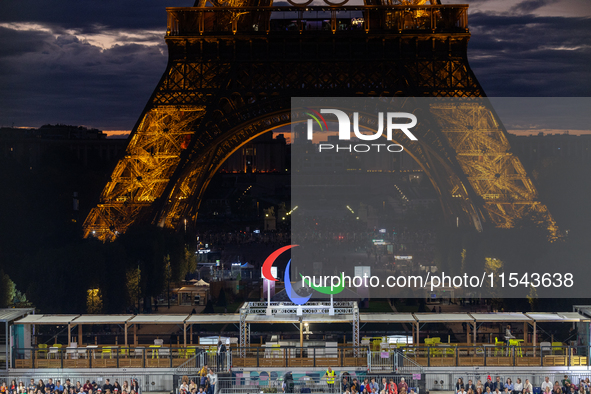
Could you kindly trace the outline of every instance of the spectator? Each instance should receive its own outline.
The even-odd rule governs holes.
[[[363,382],[362,384],[361,382],[360,388],[360,392],[362,392],[363,394],[364,389],[365,391],[368,385],[369,387],[369,383],[368,378],[365,378]]]
[[[508,377],[505,384],[505,388],[509,390],[506,391],[512,392],[513,390],[513,384],[511,379],[509,378]]]
[[[356,378],[353,378],[353,380],[350,386],[351,393],[352,392],[354,391],[352,390],[359,391],[359,384]]]
[[[50,378],[49,377],[48,382],[45,387],[45,388],[50,390],[48,391],[51,393],[53,393],[55,389],[55,384],[53,382],[52,378]]]
[[[343,380],[341,383],[341,390],[343,393],[346,392],[350,393],[351,391],[351,386],[348,381],[346,376],[343,376]]]
[[[207,364],[204,364],[204,365],[199,372],[200,380],[200,385],[202,388],[205,384],[205,380],[208,372],[208,368]]]
[[[476,384],[476,391],[478,391],[478,389],[481,389],[481,393],[484,389],[484,387],[480,379],[479,379]]]
[[[384,378],[382,378],[382,383],[380,385],[380,394],[384,393],[385,394],[388,389],[388,379]]]
[[[36,390],[39,394],[39,392],[44,393],[45,391],[45,385],[43,381],[43,380],[40,379],[36,387]]]
[[[398,394],[398,390],[397,386],[392,378],[391,378],[389,383],[388,385],[388,389],[386,390],[386,394]]]
[[[191,379],[189,384],[188,387],[190,392],[192,392],[196,391],[197,387],[196,383],[195,383],[194,379]]]
[[[462,385],[457,392],[459,394],[466,394],[465,390],[463,385]]]
[[[533,388],[531,384],[527,378],[523,387],[523,393],[526,394],[532,394],[533,392]]]
[[[212,370],[211,368],[210,370],[209,368],[207,377],[209,381],[209,383],[211,387],[212,394],[215,393],[215,387],[217,380],[217,374],[215,374]]]
[[[225,367],[226,359],[226,346],[222,343],[221,339],[218,343],[217,351],[218,355],[218,363],[217,370],[220,371],[225,370],[224,365]]]
[[[493,389],[496,393],[497,391],[499,392],[503,391],[504,387],[502,382],[501,381],[499,375],[498,377],[497,375],[496,380],[493,384]]]
[[[106,379],[105,383],[102,388],[103,393],[107,394],[107,390],[109,390],[109,392],[112,392],[113,390],[113,385],[111,384],[109,379]]]
[[[211,385],[208,377],[206,377],[204,388],[204,392],[207,394],[213,394],[213,392],[211,390]]]
[[[123,390],[122,389],[121,386],[117,380],[116,380],[114,384],[113,385],[113,390],[114,392],[116,388],[119,393]]]
[[[493,390],[493,386],[492,379],[490,375],[488,375],[487,378],[487,380],[484,385],[485,391],[487,391],[486,389],[490,388],[491,392]]]
[[[59,394],[62,394],[64,390],[64,389],[63,385],[62,385],[60,380],[57,380],[55,386],[55,392]]]
[[[139,384],[137,380],[138,379],[135,379],[132,381],[130,394],[133,392],[136,394],[140,394],[140,389]]]
[[[482,387],[478,387],[480,388],[477,388],[476,393],[477,394],[483,394],[483,390]]]
[[[517,378],[516,382],[514,385],[514,392],[517,393],[522,393],[523,389],[523,385],[521,379],[519,378]]]
[[[403,388],[405,393],[406,392],[408,391],[408,387],[407,383],[406,383],[404,378],[401,378],[400,383],[398,385],[398,391],[401,393]]]
[[[91,380],[86,380],[86,381],[83,387],[83,391],[87,393],[89,393],[91,389],[92,391],[93,386],[90,381]],[[78,383],[76,386],[76,389],[78,389]]]
[[[27,390],[26,387],[22,381],[19,381],[18,388],[17,390],[18,394],[26,394]]]
[[[470,391],[471,389],[472,391],[472,393],[476,393],[476,387],[471,379],[469,379],[466,387],[465,388],[469,393]]]
[[[371,378],[371,382],[369,386],[370,388],[369,392],[374,393],[379,393],[379,387],[376,381],[376,379],[377,378],[373,377]]]
[[[564,379],[562,381],[562,386],[565,387],[566,387],[568,382],[569,386],[571,382],[569,378],[568,379],[568,375],[564,375]]]
[[[34,380],[35,379],[30,379],[30,382],[27,388],[28,393],[31,394],[35,394],[37,390],[36,391],[36,386]]]
[[[461,387],[462,388],[465,388],[462,378],[458,378],[456,385],[456,392],[460,392]]]
[[[553,386],[551,382],[550,383],[549,378],[550,377],[546,376],[544,382],[543,381],[540,387],[542,392],[546,392],[546,388],[549,388],[551,391],[553,387]]]
[[[10,386],[8,388],[10,394],[16,394],[17,388],[17,384],[15,380],[12,380]]]

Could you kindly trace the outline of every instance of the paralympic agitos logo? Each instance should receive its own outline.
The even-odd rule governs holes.
[[[285,290],[290,300],[297,305],[302,305],[309,301],[313,294],[313,293],[306,296],[302,296],[296,293],[291,283],[290,270],[291,258],[286,267],[284,275],[284,280]],[[267,280],[276,281],[271,272],[271,268],[278,257],[284,252],[299,245],[288,245],[278,249],[269,255],[264,262],[262,268],[262,274]],[[306,284],[314,290],[324,294],[337,294],[343,291],[344,287],[344,279],[340,281],[339,287],[321,286],[315,286],[309,279],[303,278],[303,274],[300,274]]]
[[[409,129],[417,125],[417,119],[415,115],[404,112],[378,112],[378,126],[375,134],[365,134],[360,131],[359,126],[359,112],[353,112],[353,133],[359,140],[366,141],[373,141],[382,137],[384,129],[384,117],[386,121],[385,127],[387,140],[391,142],[394,130],[400,130],[412,141],[417,141],[417,139]],[[321,131],[328,131],[327,123],[322,114],[331,114],[336,116],[339,125],[338,136],[340,141],[351,140],[351,122],[349,116],[344,111],[336,109],[320,109],[320,112],[306,107],[305,114],[311,117],[307,122],[307,139],[312,141],[313,137],[314,120],[319,127]],[[321,143],[319,146],[319,152],[331,150],[338,152],[343,151],[362,153],[373,151],[379,152],[384,151],[394,153],[403,151],[402,145],[396,144],[382,144],[378,143],[366,144],[351,144],[342,146],[338,144]],[[409,119],[411,122],[403,123],[396,123],[394,119]]]

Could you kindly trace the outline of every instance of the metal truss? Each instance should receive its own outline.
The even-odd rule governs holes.
[[[550,239],[558,238],[558,228],[546,206],[539,202],[537,191],[518,158],[510,152],[510,146],[504,129],[491,110],[481,99],[475,102],[444,104],[435,104],[431,106],[431,112],[438,121],[441,131],[454,151],[458,161],[472,188],[484,202],[483,206],[490,219],[496,227],[507,228],[514,227],[515,222],[530,214],[537,222],[548,230]]]
[[[161,195],[180,160],[181,153],[194,133],[195,126],[203,115],[203,111],[195,108],[184,108],[161,106],[148,111],[130,138],[124,157],[119,161],[101,195],[99,205],[91,211],[84,225],[86,237],[94,233],[99,239],[109,239],[124,231],[134,222],[143,219],[143,215]]]
[[[270,304],[271,310],[273,315],[289,314],[296,315],[301,311],[302,314],[317,315],[328,315],[331,304],[328,302],[321,301],[319,302],[308,302],[303,306],[299,306],[289,302],[271,302]],[[343,315],[354,314],[357,303],[353,301],[334,301],[334,315]],[[264,302],[249,302],[244,304],[245,314],[251,314],[266,315],[268,303]]]
[[[250,344],[250,324],[246,324],[246,318],[248,314],[247,309],[247,302],[240,308],[240,323],[239,327],[240,335],[240,357],[246,357],[246,348],[248,348]]]
[[[484,93],[467,63],[467,5],[423,5],[424,1],[367,1],[364,6],[272,7],[266,1],[214,1],[214,7],[169,8],[166,41],[170,52],[167,68],[131,135],[125,154],[118,163],[97,204],[84,222],[84,235],[109,241],[136,223],[149,223],[177,229],[196,220],[205,190],[217,170],[229,156],[247,142],[270,130],[291,123],[291,97],[483,97]],[[546,207],[535,200],[535,191],[518,160],[509,153],[506,139],[485,138],[484,132],[472,132],[471,124],[451,125],[443,132],[436,127],[427,127],[420,138],[420,143],[408,150],[425,171],[439,195],[444,215],[480,229],[487,222],[510,228],[516,218],[534,210],[555,229]],[[363,12],[364,20],[361,30],[336,29],[338,11]],[[328,13],[330,31],[311,31],[303,28],[307,13]],[[283,13],[296,20],[297,31],[274,30],[271,15]],[[440,111],[433,108],[434,117],[441,120]],[[488,150],[482,155],[475,154],[479,148]]]
[[[302,315],[328,315],[329,311],[330,301],[313,301],[301,306],[296,305],[290,302],[270,302],[273,315],[287,315],[298,316],[298,309],[301,309]],[[267,302],[245,302],[240,309],[240,357],[245,357],[247,349],[250,345],[250,325],[247,321],[247,317],[251,314],[265,316],[267,312]],[[352,316],[352,320],[353,340],[355,348],[355,356],[359,358],[359,340],[360,332],[359,309],[356,301],[334,301],[334,315],[345,315]]]
[[[357,303],[353,309],[353,323],[352,321],[353,329],[353,337],[355,357],[359,357],[360,334],[360,333],[359,310],[357,305]]]

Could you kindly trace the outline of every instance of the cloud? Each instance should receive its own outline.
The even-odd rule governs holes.
[[[4,38],[0,43],[0,125],[41,125],[45,123],[65,123],[95,127],[108,130],[128,130],[133,127],[166,67],[167,49],[163,39],[166,27],[165,6],[191,6],[194,0],[177,0],[173,3],[155,0],[138,1],[132,0],[63,0],[51,2],[43,0],[0,1],[0,35]],[[513,6],[527,10],[529,0],[515,4],[515,0],[471,0],[469,20],[472,35],[468,53],[470,65],[489,96],[591,96],[591,79],[587,76],[591,60],[589,18],[540,16],[539,12],[566,2],[547,4],[531,13],[510,12]]]
[[[192,0],[177,0],[173,1],[151,0],[140,1],[134,0],[61,0],[57,1],[37,0],[20,0],[18,1],[3,1],[0,6],[0,22],[30,22],[53,26],[54,30],[59,29],[76,29],[84,33],[93,33],[107,29],[143,30],[147,29],[160,30],[165,29],[166,19],[165,7],[169,6],[182,7],[194,5]]]
[[[538,17],[530,14],[509,16],[484,13],[470,14],[470,24],[472,35],[469,46],[468,54],[471,67],[488,95],[500,97],[507,96],[591,96],[591,82],[588,77],[588,65],[591,60],[591,30],[588,29],[590,18]]]
[[[167,58],[165,45],[161,37],[158,44],[147,39],[149,32],[144,35],[145,43],[115,30],[103,33],[124,38],[106,47],[62,29],[17,30],[4,28],[0,31],[12,38],[13,45],[3,45],[0,54],[0,76],[4,82],[0,86],[0,124],[9,125],[56,123],[79,124],[108,129],[131,129],[165,68]]]
[[[558,0],[526,0],[516,4],[510,10],[510,12],[526,13],[530,13],[539,9],[547,5],[558,2]]]

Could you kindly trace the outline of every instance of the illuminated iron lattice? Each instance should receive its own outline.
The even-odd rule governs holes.
[[[166,41],[170,53],[167,68],[132,133],[124,156],[119,161],[97,204],[84,222],[84,235],[109,241],[136,223],[150,223],[177,229],[196,219],[204,192],[215,172],[229,156],[247,142],[267,131],[291,123],[291,97],[483,97],[484,93],[467,62],[467,44],[470,37],[467,22],[467,6],[428,4],[426,0],[368,0],[361,6],[336,5],[327,0],[325,6],[310,6],[309,0],[301,5],[292,0],[289,7],[273,7],[271,0],[213,0],[210,7],[202,0],[198,7],[169,8]],[[535,213],[554,235],[558,231],[546,207],[538,201],[535,189],[517,158],[510,153],[506,137],[493,114],[483,107],[460,107],[453,109],[432,108],[432,114],[441,126],[427,128],[418,137],[421,143],[409,151],[435,186],[446,218],[481,229],[487,223],[510,228],[523,215]],[[353,12],[364,15],[349,26],[338,15]],[[322,19],[322,29],[313,29],[306,20]]]

